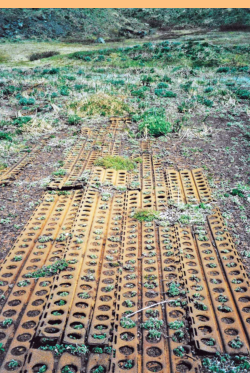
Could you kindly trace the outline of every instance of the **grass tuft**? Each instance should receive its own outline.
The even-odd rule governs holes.
[[[124,170],[129,170],[127,171],[134,170],[136,166],[136,162],[131,161],[130,159],[119,156],[108,156],[110,155],[107,156],[102,158],[98,158],[95,162],[94,164],[97,166],[99,166],[103,167],[107,169]]]

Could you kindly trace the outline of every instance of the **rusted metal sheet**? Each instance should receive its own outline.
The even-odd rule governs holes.
[[[202,169],[195,169],[191,171],[196,185],[201,202],[203,202],[207,203],[212,201],[211,190],[208,184],[208,182],[206,178],[203,173]]]
[[[165,301],[168,301],[164,304],[166,315],[166,321],[168,326],[167,331],[168,338],[167,343],[168,348],[166,353],[169,357],[170,371],[173,372],[187,371],[191,373],[198,373],[199,369],[199,364],[192,356],[190,344],[185,343],[185,340],[179,339],[175,330],[169,327],[170,324],[180,320],[185,322],[186,316],[186,305],[187,301],[184,283],[183,282],[181,267],[180,249],[178,235],[178,228],[173,226],[171,227],[159,227],[159,242],[162,271],[162,281]]]
[[[187,294],[188,305],[192,326],[193,337],[197,349],[213,353],[217,351],[223,351],[223,346],[218,328],[216,316],[214,313],[213,305],[210,296],[208,287],[202,267],[198,252],[189,227],[182,228],[178,227],[178,238],[181,254],[180,253],[181,265],[185,287]]]
[[[207,179],[205,177],[201,169],[183,170],[179,172],[173,169],[166,169],[166,184],[168,191],[168,199],[178,204],[181,203],[188,203],[195,204],[201,202],[208,203],[212,201],[211,191],[208,185]]]
[[[141,357],[138,352],[139,344],[138,332],[139,328],[138,313],[128,318],[127,312],[136,312],[140,307],[140,298],[138,294],[140,279],[140,264],[138,260],[134,263],[131,263],[131,254],[135,254],[135,258],[140,257],[139,246],[140,241],[139,223],[131,217],[131,214],[140,207],[140,193],[137,191],[129,191],[127,195],[126,210],[125,215],[123,248],[121,258],[121,267],[119,280],[115,320],[113,343],[113,347],[115,351],[111,361],[111,372],[122,373],[127,366],[131,366],[130,372],[141,373]],[[127,305],[127,293],[130,291],[136,291],[131,304]],[[126,317],[129,319],[126,322]]]
[[[113,197],[107,234],[107,237],[103,251],[104,252],[98,290],[91,323],[88,335],[88,345],[107,345],[110,339],[114,323],[114,312],[118,282],[117,281],[119,273],[121,248],[122,229],[123,225],[124,213],[123,209],[125,200],[124,195],[116,193]],[[106,310],[104,314],[100,309]]]
[[[45,304],[49,301],[51,289],[54,284],[55,276],[48,276],[45,278],[38,279],[38,280],[30,297],[29,301],[20,321],[19,325],[16,331],[9,347],[8,352],[5,358],[3,365],[16,358],[17,354],[17,350],[20,364],[22,366],[35,334],[36,328],[39,323]],[[83,196],[83,191],[77,191],[73,197],[71,205],[63,222],[57,238],[54,242],[45,264],[46,266],[50,265],[65,255],[65,251],[67,247],[67,236],[70,237],[72,227]],[[13,317],[13,311],[10,307],[5,313],[4,316],[8,315]],[[7,340],[7,333],[6,336],[1,342],[5,344]],[[25,285],[19,288],[22,289],[27,287]],[[12,327],[12,332],[14,333],[14,327]]]
[[[223,343],[223,347],[226,352],[231,354],[238,353],[247,354],[248,350],[248,345],[246,337],[230,291],[227,282],[224,277],[222,269],[215,250],[206,232],[204,233],[195,234],[197,244],[202,262],[203,268],[214,308]],[[232,342],[236,336],[239,338],[242,343],[242,347],[237,349],[232,346]]]
[[[155,324],[163,322],[163,314],[161,305],[156,303],[163,301],[162,290],[162,282],[160,285],[161,275],[161,264],[157,259],[160,253],[158,247],[156,233],[156,228],[152,222],[143,222],[142,225],[142,307],[145,308],[154,304],[157,304],[152,308],[144,310],[142,314],[143,328],[142,332],[143,338],[143,355],[142,359],[143,363],[142,371],[144,372],[161,371],[166,373],[169,372],[170,365],[168,356],[163,352],[167,350],[166,345],[166,341],[161,333],[162,328],[154,325]],[[151,327],[146,325],[151,322]],[[154,335],[158,333],[159,335]]]
[[[113,117],[108,124],[101,123],[81,129],[81,134],[67,156],[63,168],[66,172],[54,180],[49,187],[57,189],[72,189],[64,195],[45,193],[41,203],[0,268],[0,292],[7,297],[0,314],[0,340],[6,351],[1,370],[6,373],[12,360],[18,360],[17,371],[21,373],[33,373],[46,365],[46,372],[60,373],[72,368],[74,372],[94,373],[99,368],[111,373],[128,371],[132,373],[160,372],[171,373],[184,372],[199,373],[199,362],[194,355],[193,351],[212,354],[216,351],[246,354],[249,348],[250,325],[248,316],[250,311],[249,280],[218,209],[208,218],[210,230],[172,225],[158,226],[159,222],[139,222],[134,219],[134,212],[138,209],[165,211],[170,203],[208,203],[212,201],[211,192],[206,179],[201,169],[177,171],[173,169],[163,169],[161,160],[153,155],[150,140],[138,141],[128,141],[123,129],[130,123],[130,118]],[[118,171],[95,166],[95,160],[108,154],[129,156],[131,160],[141,155],[142,161],[134,172]],[[90,352],[81,358],[66,351],[60,357],[46,350],[46,345],[80,345],[86,343]],[[50,265],[63,258],[69,265],[56,274],[35,279],[29,273]]]
[[[99,354],[95,353],[91,353],[88,360],[86,373],[93,373],[96,369],[100,369],[101,366],[107,372],[109,371],[110,361],[110,355],[109,355],[105,353]]]
[[[13,247],[3,262],[0,268],[0,285],[1,294],[4,294],[6,298],[8,296],[7,292],[16,279],[21,269],[27,260],[30,253],[37,241],[40,235],[42,235],[51,213],[55,207],[59,197],[56,195],[52,196],[48,193],[44,193],[41,204],[37,208],[24,228],[20,235],[17,239]]]
[[[24,373],[33,373],[37,371],[38,372],[41,368],[45,366],[46,368],[46,373],[53,373],[54,365],[54,360],[53,353],[49,351],[44,351],[33,349],[31,349],[28,355],[26,364],[25,365],[24,369]]]
[[[250,342],[250,319],[249,315],[250,311],[250,299],[249,295],[250,291],[250,286],[248,277],[241,259],[233,243],[232,237],[230,235],[225,226],[219,209],[217,207],[211,216],[208,217],[209,224],[213,237],[221,264],[227,281],[227,285],[231,292],[233,298],[246,335],[248,339],[248,347]],[[234,322],[229,325],[234,329]]]
[[[72,238],[69,245],[65,258],[66,260],[71,261],[70,266],[65,269],[58,277],[55,282],[54,290],[50,297],[51,301],[47,304],[38,328],[37,335],[38,337],[57,338],[61,337],[64,330],[65,323],[67,322],[69,312],[79,276],[81,266],[87,245],[89,240],[89,236],[92,225],[93,217],[95,214],[98,197],[97,192],[90,187],[86,192],[84,199],[76,218],[73,228]],[[81,316],[82,307],[81,306],[85,302],[79,302],[79,306],[75,317],[78,321]],[[104,171],[99,174],[101,180],[104,176]],[[74,325],[72,327],[75,333]],[[78,318],[78,310],[80,314]],[[68,338],[72,341],[73,338]],[[59,327],[55,325],[61,325]]]
[[[41,144],[37,145],[32,149],[30,153],[28,153],[18,161],[19,162],[11,167],[10,167],[3,171],[0,175],[0,185],[4,185],[8,184],[14,180],[15,180],[18,174],[29,164],[33,162],[37,155],[46,143],[48,139],[49,138],[44,138],[41,143]]]
[[[12,323],[5,328],[4,333],[4,338],[2,338],[2,343],[6,344],[11,337],[12,339],[16,328],[16,323],[18,318],[24,307],[27,303],[35,287],[35,280],[32,274],[34,271],[41,270],[48,257],[50,265],[59,257],[52,252],[53,244],[59,236],[58,235],[61,226],[72,202],[72,195],[69,196],[60,196],[55,207],[48,220],[44,228],[43,233],[44,235],[39,237],[17,279],[8,298],[8,300],[5,304],[0,315],[0,325],[4,325],[5,319],[11,316]],[[36,326],[34,322],[30,322],[27,319],[22,325],[25,330],[32,329]],[[37,291],[39,295],[49,293],[46,289]],[[42,243],[40,238],[49,237],[49,239]]]
[[[167,169],[166,172],[166,183],[168,195],[168,199],[178,204],[180,203],[184,203],[185,202],[185,198],[184,193],[182,188],[182,184],[180,178],[179,172],[174,170],[175,169]]]

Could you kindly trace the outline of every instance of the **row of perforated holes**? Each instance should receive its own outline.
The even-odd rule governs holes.
[[[179,266],[178,264],[180,257],[180,252],[177,246],[176,241],[176,232],[177,228],[173,227],[169,228],[165,228],[159,227],[160,241],[162,265],[163,273],[163,281],[164,291],[168,298],[169,283],[173,282],[173,281],[180,284],[180,290],[184,290],[180,279],[181,275]],[[172,338],[169,338],[170,355],[172,363],[173,372],[177,372],[182,371],[183,368],[185,372],[191,372],[193,368],[193,363],[185,359],[178,357],[178,351],[175,353],[175,349],[181,346],[183,347],[186,353],[190,353],[190,346],[185,345],[181,342],[173,341]],[[171,322],[182,319],[186,317],[186,313],[183,308],[170,303],[166,303],[166,311],[168,324]],[[180,295],[179,294],[173,297],[171,296],[169,300],[175,301],[180,299]],[[172,329],[168,329],[168,335],[171,336],[176,332]],[[169,268],[165,267],[165,264],[169,264],[177,262],[177,263],[168,267]],[[181,300],[185,301],[186,297],[182,295]],[[164,275],[165,271],[168,273]],[[171,252],[171,255],[168,254]],[[167,259],[165,258],[167,255]]]
[[[131,215],[140,204],[139,200],[140,196],[139,192],[135,191],[136,192],[129,192],[127,200],[127,216],[125,235],[124,251],[122,260],[123,262],[123,270],[121,282],[119,286],[119,292],[118,299],[119,303],[117,309],[118,312],[115,319],[120,322],[120,318],[126,316],[125,312],[128,310],[134,313],[138,308],[138,293],[133,301],[132,307],[128,307],[125,305],[126,297],[123,297],[132,286],[138,292],[138,278],[139,272],[136,265],[129,267],[131,269],[124,269],[125,266],[129,265],[127,258],[131,253],[135,254],[136,259],[138,256],[138,222],[130,217]],[[117,328],[117,334],[115,337],[114,343],[116,350],[116,358],[114,359],[115,363],[112,367],[112,373],[116,372],[123,371],[127,358],[132,361],[133,372],[137,372],[137,351],[138,347],[137,330],[137,325],[131,329],[124,328],[119,324]],[[132,233],[135,237],[135,242],[131,244],[131,240],[129,237]],[[129,279],[130,274],[136,275],[136,279]],[[130,319],[137,320],[137,314]]]
[[[115,301],[115,297],[117,277],[117,268],[113,266],[114,262],[119,260],[120,250],[120,242],[116,242],[112,243],[110,240],[111,236],[119,238],[121,237],[121,233],[123,217],[122,214],[123,212],[124,196],[117,194],[114,198],[109,229],[105,249],[102,270],[95,309],[91,325],[91,329],[90,333],[98,331],[98,327],[102,327],[106,335],[107,333],[107,329],[111,327],[110,318],[113,312],[113,305]],[[95,342],[97,344],[101,344],[106,343],[106,338]],[[105,309],[105,313],[100,314],[99,305]],[[91,339],[94,344],[93,335],[89,335],[89,343]],[[108,290],[107,289],[110,283],[113,288]],[[105,322],[100,325],[101,319]]]
[[[184,192],[186,198],[186,202],[189,203],[198,203],[199,201],[199,199],[198,194],[194,188],[194,184],[192,179],[192,175],[190,171],[189,172],[185,171],[181,171],[180,174],[183,186]]]
[[[154,232],[155,228],[152,222],[142,222],[142,272],[143,276],[142,281],[142,307],[148,307],[161,301],[159,281],[160,281],[160,274],[158,270],[155,236]],[[150,332],[145,329],[143,331],[143,362],[145,371],[162,371],[163,367],[165,367],[165,354],[163,354],[164,348],[164,342],[162,336],[152,342],[150,338]],[[158,318],[162,321],[162,310],[160,304],[152,308],[155,313],[154,317]],[[149,318],[153,316],[149,313],[150,309],[143,312],[143,322],[146,322],[148,317]],[[148,290],[145,286],[145,284],[153,285],[155,288]],[[155,250],[155,256],[148,256],[148,253],[152,253]],[[152,353],[156,353],[153,360],[152,362]],[[151,276],[155,276],[153,280],[149,280]],[[154,259],[154,263],[150,262]],[[148,347],[151,343],[152,347]]]
[[[26,275],[32,271],[36,270],[44,265],[46,258],[50,251],[52,245],[51,241],[45,244],[41,245],[39,241],[38,241],[33,248],[26,263],[19,276],[19,279],[22,281],[26,280],[27,282],[24,290],[20,290],[19,283],[15,284],[10,295],[8,299],[8,303],[6,303],[3,309],[3,312],[0,318],[0,321],[4,321],[4,316],[5,312],[10,311],[12,312],[12,319],[13,323],[19,316],[18,311],[21,311],[22,308],[27,301],[30,293],[33,289],[34,285],[34,279],[27,281]],[[68,208],[68,203],[70,199],[70,196],[60,196],[55,208],[50,216],[46,225],[43,231],[46,235],[55,239],[66,208]],[[6,339],[11,336],[13,326],[11,325],[6,333]],[[33,254],[37,251],[34,250],[41,250],[42,254],[40,258],[38,258]],[[31,265],[34,263],[39,263],[39,267],[38,265]],[[58,208],[63,210],[57,212]],[[54,222],[58,220],[58,224]],[[9,306],[14,309],[9,309]]]
[[[176,202],[185,202],[183,196],[182,188],[180,182],[179,178],[179,174],[178,172],[173,170],[174,171],[171,171],[167,172],[167,181],[168,189],[169,193],[168,198],[175,201]]]
[[[211,200],[211,194],[210,189],[208,186],[208,184],[202,172],[203,171],[196,171],[194,170],[192,171],[197,188],[201,201],[207,201]]]
[[[211,352],[213,352],[215,347],[219,352],[221,348],[220,336],[217,333],[217,327],[211,304],[208,297],[209,293],[206,282],[199,266],[198,267],[199,261],[190,229],[189,227],[184,229],[179,229],[180,241],[181,249],[184,256],[182,263],[187,292],[189,291],[188,297],[189,301],[190,313],[193,325],[193,332],[196,337],[195,339],[199,349],[207,349]],[[213,337],[213,346],[209,348],[208,340]],[[201,338],[206,335],[209,338]],[[204,345],[200,347],[200,342]],[[189,258],[188,262],[184,259]],[[202,323],[202,326],[196,327]],[[201,295],[197,298],[197,294]],[[188,268],[190,267],[196,267],[194,268]]]

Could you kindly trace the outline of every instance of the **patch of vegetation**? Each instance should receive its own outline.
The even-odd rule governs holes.
[[[205,367],[208,372],[215,373],[213,372],[220,373],[238,373],[240,372],[245,373],[249,372],[250,368],[250,364],[246,357],[241,356],[237,356],[226,354],[221,354],[218,352],[216,352],[216,356],[212,358],[204,358],[202,362],[204,369]]]
[[[123,170],[127,170],[130,171],[135,169],[136,167],[136,162],[133,161],[127,158],[126,158],[119,156],[113,156],[109,155],[102,158],[98,158],[94,163],[94,165],[106,168],[107,169]]]
[[[58,273],[67,268],[69,264],[68,263],[65,259],[61,259],[56,261],[51,265],[45,266],[33,272],[28,273],[24,276],[27,278],[37,278],[49,276],[54,275]]]
[[[79,115],[84,116],[93,116],[97,115],[104,116],[122,116],[130,112],[130,108],[128,104],[125,103],[125,97],[116,95],[112,96],[105,93],[98,93],[88,97],[85,101],[70,104],[70,107],[77,108]]]
[[[159,214],[161,214],[157,211],[151,210],[137,210],[133,215],[134,218],[141,222],[150,222],[159,218]]]

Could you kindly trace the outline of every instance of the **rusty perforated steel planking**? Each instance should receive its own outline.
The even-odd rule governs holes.
[[[209,294],[208,283],[207,285],[198,252],[189,227],[182,228],[178,226],[177,231],[181,254],[180,255],[182,272],[183,274],[185,286],[187,293],[188,305],[191,321],[193,334],[192,337],[194,339],[197,349],[213,353],[217,351],[223,352],[223,346],[217,323],[216,316],[214,313],[212,301]]]
[[[137,191],[128,191],[127,196],[124,226],[124,237],[121,261],[121,266],[122,270],[120,275],[118,288],[119,292],[117,300],[115,324],[113,340],[113,348],[115,349],[115,353],[112,357],[111,364],[111,372],[120,373],[124,372],[124,364],[128,363],[128,361],[131,361],[132,367],[131,372],[141,373],[141,357],[138,352],[139,345],[138,332],[138,313],[131,317],[135,324],[128,328],[125,327],[125,324],[121,324],[121,318],[125,316],[127,311],[136,312],[140,306],[138,292],[133,298],[133,302],[132,306],[128,308],[125,302],[126,300],[126,296],[124,296],[130,288],[138,290],[140,281],[139,264],[138,260],[134,265],[128,263],[130,255],[133,252],[138,258],[139,254],[139,223],[131,217],[131,214],[140,207],[140,193]]]
[[[43,147],[46,143],[48,139],[49,138],[44,138],[41,143],[41,144],[37,145],[32,149],[30,153],[28,153],[21,158],[21,160],[11,167],[10,167],[3,171],[0,175],[0,185],[7,184],[16,179],[17,175],[30,163],[35,159],[38,153]]]
[[[38,328],[37,334],[40,338],[44,336],[52,338],[61,338],[66,321],[67,323],[68,314],[77,284],[83,259],[89,239],[89,234],[91,229],[93,218],[97,209],[98,193],[96,190],[89,187],[86,192],[85,197],[78,214],[73,229],[73,234],[65,259],[69,260],[72,259],[72,255],[78,254],[78,258],[62,273],[58,277],[55,290],[51,296],[51,302],[47,304],[43,317]],[[102,180],[105,174],[104,170],[99,170],[92,176],[95,177],[99,176],[99,179]],[[52,333],[49,331],[52,329],[51,324],[52,322],[60,324],[60,328],[55,327]],[[64,283],[68,284],[66,293],[64,293]],[[61,310],[60,314],[56,314],[59,308]],[[78,307],[78,311],[81,313],[81,307]],[[79,320],[77,314],[74,319]]]
[[[166,179],[166,183],[168,194],[168,199],[177,203],[196,203],[203,202],[207,203],[212,201],[211,191],[208,185],[208,183],[201,169],[186,170],[186,169],[179,172],[173,169],[168,169],[165,171]]]
[[[202,263],[203,268],[213,304],[223,344],[224,351],[231,354],[238,352],[246,355],[248,351],[248,345],[246,337],[229,288],[215,250],[206,231],[205,238],[199,234],[195,234],[196,240]],[[242,347],[238,349],[233,348],[231,344],[236,335],[242,342]],[[233,320],[233,323],[229,324],[227,320]]]
[[[47,223],[49,217],[55,206],[59,198],[56,194],[52,199],[50,193],[44,193],[42,200],[40,204],[34,212],[26,225],[14,244],[14,245],[3,262],[0,268],[0,287],[2,295],[8,291],[9,287],[16,279],[21,269],[25,263],[38,238],[41,234],[44,228]]]
[[[110,339],[114,322],[114,313],[113,311],[115,307],[117,287],[118,271],[121,248],[121,236],[124,211],[123,212],[124,204],[124,194],[120,194],[116,193],[113,197],[111,208],[107,237],[103,251],[104,252],[102,264],[102,267],[97,295],[90,327],[88,335],[88,344],[93,345],[107,345]],[[106,311],[104,316],[100,310],[100,307],[107,310]]]
[[[12,340],[3,364],[4,368],[13,358],[14,360],[18,355],[22,367],[23,364],[32,340],[35,334],[36,328],[38,324],[45,305],[49,298],[51,288],[54,284],[54,277],[46,277],[38,280],[33,291],[23,315],[19,323],[19,325]],[[67,214],[64,219],[62,226],[59,232],[58,237],[65,232],[69,234],[71,233],[71,229],[80,204],[83,197],[83,191],[76,191],[73,197],[72,202]],[[67,242],[55,241],[51,249],[50,255],[48,257],[45,265],[49,265],[54,261],[63,257],[67,246]],[[2,368],[4,373],[6,371]]]
[[[226,279],[234,300],[239,316],[241,320],[250,345],[250,319],[249,315],[250,311],[250,299],[249,295],[250,289],[249,280],[245,269],[241,259],[233,243],[233,241],[224,224],[222,216],[219,209],[217,207],[211,216],[208,217],[209,224],[223,269]]]
[[[51,260],[55,256],[51,250],[56,239],[62,223],[69,209],[72,202],[72,194],[68,196],[60,196],[53,211],[51,213],[42,233],[51,239],[47,242],[41,245],[41,242],[37,241],[20,273],[19,277],[14,285],[6,303],[3,308],[0,317],[0,323],[2,324],[5,320],[7,316],[11,311],[12,324],[7,327],[4,331],[5,336],[2,340],[2,343],[6,344],[10,338],[12,338],[17,327],[16,323],[20,313],[28,301],[35,287],[35,279],[27,277],[28,274],[41,268],[45,263],[48,256]],[[31,329],[36,326],[32,322],[30,326],[28,320],[23,323],[25,329]],[[48,293],[47,289],[39,292]],[[37,255],[37,253],[41,253],[41,255]],[[50,260],[50,264],[54,263]],[[22,284],[24,280],[26,284]]]
[[[156,234],[156,226],[151,222],[143,222],[142,225],[142,306],[143,308],[162,301],[160,281],[161,279],[161,270],[158,263],[159,253]],[[161,371],[166,373],[169,372],[170,365],[168,355],[163,353],[166,349],[166,342],[162,335],[159,337],[152,337],[149,330],[143,329],[142,333],[143,337],[143,372]],[[149,310],[144,310],[142,314],[142,320],[145,324],[151,317],[150,311],[152,310],[157,314],[156,318],[163,321],[162,305],[157,305]],[[155,256],[149,255],[155,253]],[[157,354],[153,354],[156,350]]]
[[[183,295],[184,286],[182,276],[180,258],[180,250],[179,248],[177,228],[172,226],[173,227],[159,227],[159,242],[161,254],[162,272],[162,280],[165,299],[170,302],[165,303],[166,317],[167,325],[178,320],[185,320],[187,315],[184,307],[182,307],[182,303],[186,301],[186,297],[185,292]],[[176,372],[184,370],[193,373],[197,373],[199,370],[199,364],[197,361],[189,357],[192,355],[191,346],[177,339],[173,338],[175,330],[168,328],[167,332],[169,337],[168,342],[168,354],[170,361],[171,372]],[[178,291],[175,293],[169,292],[171,284],[178,284]],[[180,357],[178,351],[181,348],[185,350]]]

